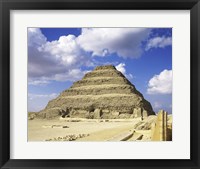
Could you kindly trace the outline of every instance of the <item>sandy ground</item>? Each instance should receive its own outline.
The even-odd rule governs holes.
[[[98,123],[98,120],[91,121],[93,120],[87,121],[73,122],[65,121],[57,119],[51,120],[43,120],[35,119],[33,120],[29,120],[28,123],[28,141],[44,141],[48,139],[59,137],[63,137],[67,135],[74,134],[88,134],[90,135],[83,138],[76,139],[78,140],[75,141],[106,141],[110,139],[115,136],[125,133],[126,133],[133,129],[134,124],[135,124],[140,121],[139,119],[129,120],[123,120],[117,121],[115,120],[99,122]],[[51,125],[59,125],[67,126],[70,128],[50,128]],[[47,128],[44,127],[47,126]]]

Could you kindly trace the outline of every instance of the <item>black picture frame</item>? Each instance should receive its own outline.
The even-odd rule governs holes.
[[[165,168],[198,169],[200,168],[200,117],[200,103],[199,105],[200,89],[199,87],[200,83],[200,4],[199,0],[56,0],[0,0],[0,52],[0,128],[0,167],[4,169],[13,168],[38,168],[42,169],[49,168],[82,168],[80,169],[93,168],[99,169],[108,168],[137,168],[141,169],[152,168]],[[114,10],[118,9],[129,10],[170,10],[174,9],[179,10],[190,10],[190,27],[191,29],[190,34],[191,42],[190,46],[191,50],[190,57],[191,63],[190,68],[191,76],[190,83],[191,87],[190,91],[191,95],[190,99],[191,111],[190,109],[191,124],[190,128],[191,132],[190,144],[191,154],[191,159],[187,160],[182,159],[164,160],[160,160],[156,159],[152,160],[146,160],[142,159],[138,160],[118,160],[112,159],[108,160],[104,159],[88,160],[79,160],[75,159],[71,160],[24,160],[10,159],[10,107],[13,105],[10,105],[10,10],[70,10],[74,9],[79,10],[85,9],[90,10],[98,10],[102,9],[105,10],[110,9]]]

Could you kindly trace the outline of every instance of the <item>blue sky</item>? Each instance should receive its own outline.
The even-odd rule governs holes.
[[[99,65],[112,64],[128,78],[151,104],[155,112],[162,109],[172,113],[172,28],[28,28],[28,111],[38,111],[44,108],[48,102],[50,100],[58,96],[59,93],[71,86],[73,82],[81,79],[87,72],[92,70]]]

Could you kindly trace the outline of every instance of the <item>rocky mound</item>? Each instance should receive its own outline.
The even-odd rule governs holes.
[[[57,116],[68,117],[98,118],[110,119],[117,118],[124,118],[145,117],[155,114],[150,103],[146,101],[140,92],[136,90],[135,86],[130,83],[127,78],[112,65],[108,65],[104,66],[98,66],[92,71],[86,74],[81,80],[76,82],[68,89],[62,92],[57,98],[50,101],[49,102],[45,109],[39,112],[38,116],[44,118],[52,118]]]

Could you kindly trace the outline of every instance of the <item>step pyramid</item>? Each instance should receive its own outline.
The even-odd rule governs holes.
[[[93,118],[113,119],[116,118],[127,118],[146,117],[155,114],[153,110],[151,105],[135,87],[125,76],[112,65],[105,65],[103,66],[98,66],[92,71],[86,74],[81,80],[76,82],[68,89],[64,91],[56,98],[50,101],[49,102],[44,110],[40,111],[38,115],[43,118],[52,118],[57,116],[68,117]]]

